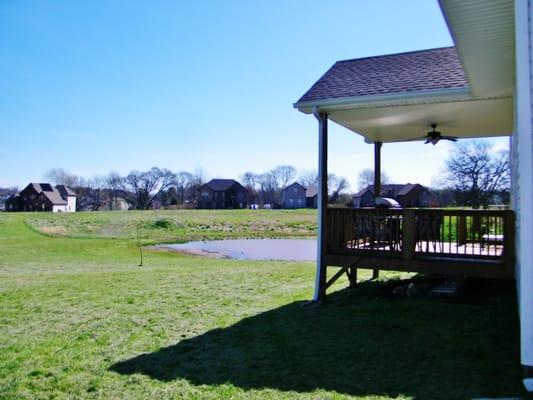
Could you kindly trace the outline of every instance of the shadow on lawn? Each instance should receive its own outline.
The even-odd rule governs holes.
[[[162,381],[184,378],[195,384],[214,385],[228,383],[246,389],[270,388],[287,391],[307,392],[322,389],[353,395],[386,395],[395,397],[401,394],[418,399],[462,399],[485,396],[508,396],[520,393],[520,373],[518,351],[518,325],[514,297],[508,293],[502,297],[482,302],[455,303],[431,300],[393,299],[378,295],[380,284],[368,283],[351,292],[347,290],[330,295],[328,303],[318,307],[303,307],[301,302],[292,303],[242,320],[230,327],[213,330],[149,354],[143,354],[115,364],[110,369],[121,374],[141,373]]]

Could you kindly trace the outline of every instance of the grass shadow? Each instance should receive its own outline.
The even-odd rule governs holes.
[[[383,284],[369,282],[352,291],[345,290],[330,295],[327,303],[317,307],[303,307],[303,302],[295,302],[242,320],[227,328],[215,329],[152,353],[139,355],[111,366],[110,370],[123,374],[144,374],[160,381],[171,381],[181,377],[197,385],[217,385],[227,383],[246,389],[271,388],[284,391],[308,392],[321,389],[352,395],[408,396],[417,399],[463,399],[487,396],[500,397],[521,394],[520,381],[518,324],[515,298],[512,292],[479,301],[448,302],[422,299],[395,299],[382,296]]]

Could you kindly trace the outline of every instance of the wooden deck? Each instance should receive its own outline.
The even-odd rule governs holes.
[[[326,251],[325,260],[327,265],[348,268],[363,268],[391,270],[497,278],[512,278],[514,274],[514,213],[509,210],[473,210],[417,209],[390,210],[382,209],[342,209],[328,208],[326,215],[325,245]]]

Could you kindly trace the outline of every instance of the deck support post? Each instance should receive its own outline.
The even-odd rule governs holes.
[[[381,152],[382,142],[375,142],[374,145],[374,197],[379,197],[381,190]]]
[[[402,254],[405,261],[410,261],[413,257],[415,252],[416,242],[415,231],[416,233],[415,211],[412,209],[404,209],[402,213],[403,220],[403,224],[402,228],[403,232],[403,245]]]
[[[350,288],[355,288],[357,285],[357,267],[353,266],[348,268],[347,273],[349,281]]]
[[[379,197],[381,193],[381,152],[382,142],[375,142],[374,145],[374,198]],[[377,279],[379,276],[379,270],[374,268],[372,275],[372,279]]]
[[[328,197],[327,177],[328,175],[327,165],[328,151],[328,113],[319,112],[316,108],[313,112],[318,121],[319,132],[318,173],[318,194],[317,199],[318,217],[317,260],[315,286],[313,301],[319,302],[325,299],[327,285],[326,276],[326,271],[327,267],[325,259],[326,253],[326,216]]]

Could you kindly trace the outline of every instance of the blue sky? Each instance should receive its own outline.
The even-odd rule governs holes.
[[[39,181],[49,168],[61,167],[86,177],[113,171],[125,174],[132,169],[147,169],[153,166],[165,167],[174,171],[204,168],[210,177],[237,177],[245,171],[262,172],[279,164],[291,164],[300,169],[317,169],[317,130],[314,118],[297,112],[292,105],[336,60],[446,46],[453,44],[435,0],[327,1],[154,1],[30,1],[2,0],[0,6],[0,186],[14,185],[23,186],[29,181]],[[383,145],[383,169],[396,181],[430,183],[441,167],[448,145],[432,147],[416,144]],[[333,125],[330,129],[330,170],[349,179],[354,186],[358,171],[372,166],[372,148],[357,135]],[[498,139],[498,146],[505,146],[507,139]]]

